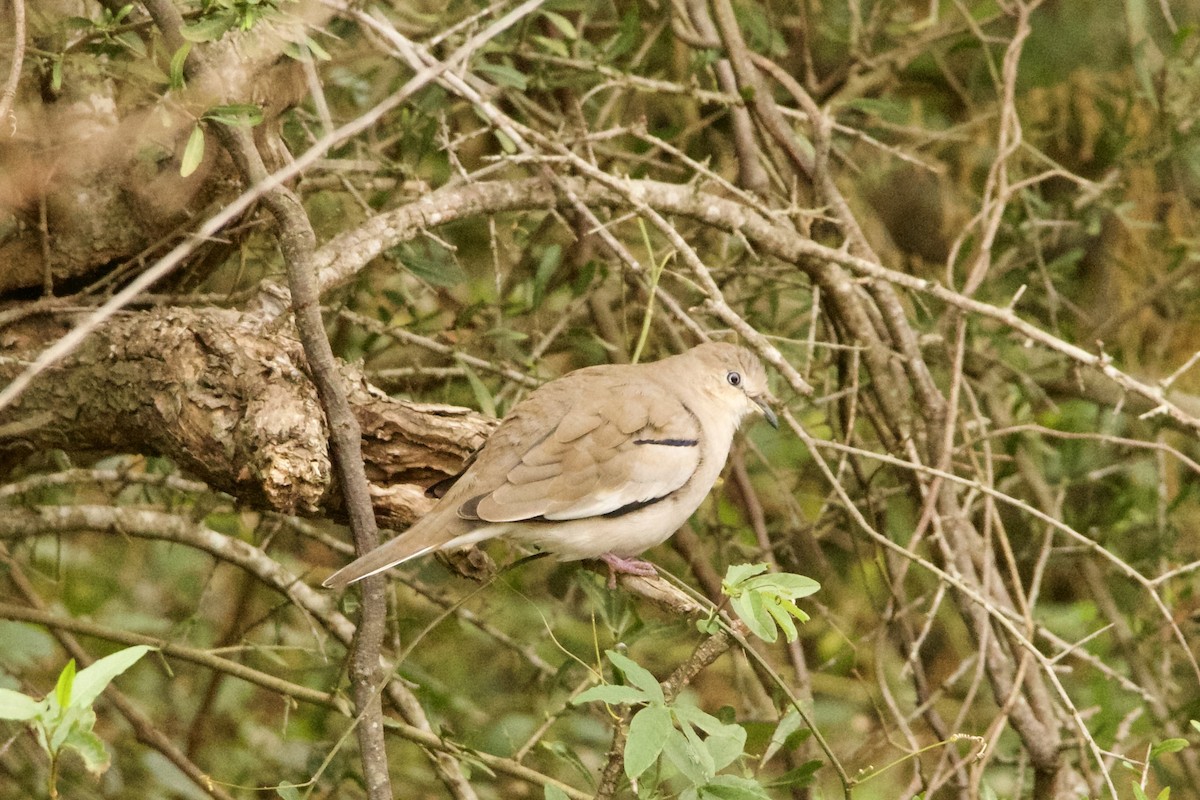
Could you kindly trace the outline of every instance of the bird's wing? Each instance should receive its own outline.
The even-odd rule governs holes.
[[[458,514],[465,519],[496,523],[532,520],[559,521],[625,513],[661,500],[688,483],[701,461],[700,423],[678,398],[661,386],[643,381],[633,385],[608,385],[608,381],[598,381],[576,393],[558,423],[524,451],[516,463],[507,467],[501,482],[489,491],[471,497],[459,507]]]

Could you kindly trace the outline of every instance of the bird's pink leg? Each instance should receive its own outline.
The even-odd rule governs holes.
[[[654,577],[658,574],[656,568],[649,562],[635,558],[624,558],[612,553],[605,553],[598,558],[609,566],[609,575],[607,584],[609,589],[614,589],[616,585],[616,575],[621,574],[626,574],[644,577]]]

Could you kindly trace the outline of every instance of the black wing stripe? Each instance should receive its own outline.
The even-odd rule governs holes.
[[[638,439],[634,441],[634,445],[655,445],[677,447],[694,447],[699,445],[699,439]]]

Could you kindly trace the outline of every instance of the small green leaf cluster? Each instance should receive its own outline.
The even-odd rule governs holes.
[[[1150,747],[1146,760],[1146,767],[1163,755],[1179,752],[1189,746],[1188,740],[1183,738],[1170,738],[1154,744]],[[1151,800],[1138,780],[1133,780],[1131,786],[1133,794],[1135,800]],[[1171,792],[1171,786],[1164,786],[1156,796],[1154,800],[1169,800]],[[1194,730],[1200,731],[1200,722],[1194,719],[1189,721]],[[1143,771],[1126,761],[1126,767],[1136,771]]]
[[[278,0],[203,0],[201,4],[202,17],[198,21],[185,27],[182,32],[184,38],[194,42],[214,41],[235,27],[243,31],[248,31],[261,20],[278,12]]]
[[[141,645],[121,650],[99,660],[77,673],[74,659],[70,660],[59,675],[54,691],[39,701],[13,690],[0,689],[0,718],[28,723],[42,748],[50,758],[49,793],[51,797],[57,796],[56,786],[59,761],[63,753],[69,750],[76,752],[82,759],[87,770],[97,776],[103,774],[110,766],[110,756],[103,742],[93,731],[96,716],[92,706],[95,700],[112,681],[139,660],[147,652],[156,648]]]
[[[767,573],[767,564],[732,564],[722,582],[722,592],[730,598],[732,609],[755,635],[767,642],[775,642],[781,628],[788,642],[796,641],[798,632],[793,619],[806,623],[810,617],[795,605],[795,601],[812,594],[820,589],[820,584],[811,578],[791,573]]]
[[[630,721],[624,752],[625,774],[636,787],[640,778],[662,758],[664,768],[660,768],[660,777],[678,776],[687,785],[679,795],[684,800],[703,800],[721,798],[728,800],[761,800],[768,797],[763,787],[755,780],[731,774],[717,774],[743,756],[747,732],[739,725],[725,722],[691,705],[667,701],[660,685],[651,673],[631,659],[611,649],[606,654],[609,660],[624,676],[626,685],[607,684],[594,687],[580,694],[573,702],[580,704],[599,700],[612,705],[642,705]],[[639,787],[639,796],[646,796],[653,791],[653,784],[646,783]]]

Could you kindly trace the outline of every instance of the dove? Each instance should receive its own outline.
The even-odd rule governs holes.
[[[538,548],[564,561],[598,559],[608,564],[610,587],[618,574],[656,575],[653,565],[635,557],[675,534],[706,497],[724,466],[736,431],[747,416],[756,412],[778,428],[763,366],[751,351],[729,343],[707,343],[658,361],[633,365],[604,365],[581,368],[544,384],[516,405],[456,477],[435,506],[409,529],[330,575],[322,585],[337,589],[433,551],[463,548],[498,536]]]

